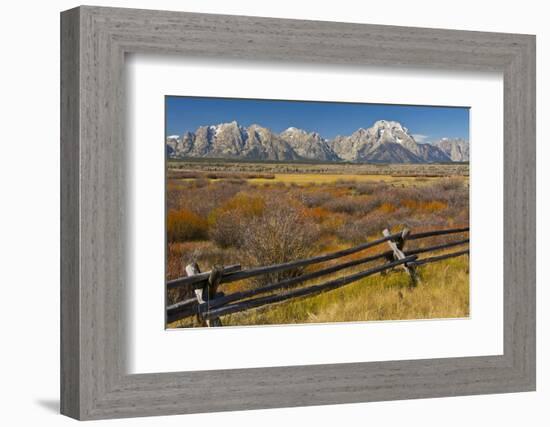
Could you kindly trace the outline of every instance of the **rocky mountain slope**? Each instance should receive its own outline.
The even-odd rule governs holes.
[[[348,137],[337,136],[332,142],[333,149],[339,157],[345,160],[355,162],[377,162],[400,163],[447,162],[451,160],[442,150],[429,144],[421,144],[417,143],[407,129],[397,122],[393,121],[380,120],[368,129],[361,128]]]
[[[451,138],[444,138],[433,144],[446,153],[449,158],[454,162],[469,162],[469,142],[463,139],[459,138],[449,139]]]
[[[281,138],[289,143],[289,144],[299,156],[305,159],[312,159],[324,161],[337,161],[341,160],[335,152],[327,140],[323,139],[318,133],[314,132],[309,133],[303,130],[292,127],[290,127],[280,134]]]
[[[460,139],[443,139],[434,144],[423,144],[417,143],[407,129],[395,121],[380,120],[368,129],[361,128],[348,136],[338,136],[331,140],[324,139],[317,133],[291,127],[279,134],[259,125],[252,125],[246,128],[234,121],[211,126],[201,126],[194,132],[188,132],[181,136],[175,135],[167,137],[166,146],[168,156],[173,158],[197,157],[260,160],[291,161],[296,160],[333,161],[344,161],[362,163],[428,163],[435,162],[468,161],[469,145],[467,141]]]
[[[200,157],[269,160],[300,160],[301,158],[288,142],[266,128],[253,124],[246,129],[234,121],[229,123],[225,123],[214,126],[201,126],[194,133],[188,132],[181,137],[170,136],[167,141],[167,149],[169,157],[179,158],[186,157]]]

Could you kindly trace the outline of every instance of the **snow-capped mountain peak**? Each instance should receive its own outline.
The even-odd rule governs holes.
[[[400,122],[388,120],[378,120],[370,128],[360,128],[348,136],[338,136],[331,140],[326,140],[318,132],[311,132],[291,126],[279,134],[258,124],[253,124],[245,128],[235,121],[200,127],[194,132],[187,132],[182,136],[172,135],[166,138],[168,155],[172,157],[200,157],[237,158],[263,160],[296,160],[303,159],[325,161],[378,162],[391,163],[413,163],[459,161],[467,161],[469,153],[468,141],[444,139],[435,144],[419,144]]]
[[[295,127],[291,126],[292,127],[288,127],[285,131],[282,132],[287,132],[291,133],[296,132],[306,132],[301,129],[299,129]]]

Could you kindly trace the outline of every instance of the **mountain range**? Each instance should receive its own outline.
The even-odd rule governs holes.
[[[167,155],[171,158],[181,158],[192,157],[282,161],[343,161],[359,163],[422,163],[445,162],[469,162],[469,142],[459,138],[444,138],[434,143],[418,143],[405,127],[396,121],[380,120],[367,129],[360,128],[348,136],[337,136],[331,140],[326,139],[317,133],[291,127],[280,133],[276,133],[265,127],[255,124],[245,127],[239,125],[236,121],[197,128],[195,132],[187,132],[182,135],[172,135],[167,137],[166,144]]]

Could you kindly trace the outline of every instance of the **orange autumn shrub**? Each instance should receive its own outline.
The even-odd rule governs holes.
[[[313,208],[304,208],[303,211],[304,216],[316,222],[317,223],[322,223],[329,219],[333,214],[326,209],[322,207],[315,207]]]
[[[407,200],[403,200],[401,203],[402,206],[409,209],[413,211],[418,210],[419,202],[415,200],[409,199],[405,199]]]
[[[420,201],[409,199],[401,201],[401,205],[413,211],[421,211],[429,213],[440,211],[447,208],[447,203],[440,201],[436,200],[428,201]]]
[[[198,215],[186,209],[182,209],[180,210],[171,210],[168,212],[166,225],[167,233],[167,238],[169,242],[180,242],[192,240],[199,240],[207,238],[208,224],[206,220]]]
[[[428,212],[433,212],[440,211],[447,208],[447,203],[441,201],[433,200],[435,201],[426,202],[423,204],[422,209]]]
[[[233,211],[244,217],[251,217],[261,215],[265,208],[265,201],[261,196],[247,194],[243,192],[239,192],[220,206],[211,212],[208,219],[210,223],[215,223],[218,217],[224,213]]]
[[[397,210],[396,206],[391,203],[387,202],[383,202],[378,209],[379,211],[383,213],[388,214],[395,212]]]

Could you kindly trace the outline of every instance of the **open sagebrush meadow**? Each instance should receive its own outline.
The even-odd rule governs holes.
[[[468,164],[423,164],[375,165],[212,161],[168,161],[166,204],[167,255],[166,280],[185,277],[185,266],[194,261],[205,271],[219,265],[239,264],[244,268],[282,263],[352,247],[381,237],[384,228],[397,232],[406,226],[415,232],[454,227],[467,227],[469,222],[469,197]],[[468,317],[469,313],[469,257],[465,255],[418,267],[419,285],[411,289],[406,272],[399,266],[385,274],[377,274],[332,291],[224,316],[222,320],[225,326],[384,320]],[[251,289],[371,254],[377,254],[389,248],[385,245],[319,265],[223,284],[218,289],[226,294]],[[468,237],[467,236],[438,236],[406,243],[405,249],[412,249]],[[168,290],[167,305],[189,298],[193,292],[187,288]],[[302,284],[293,289],[312,285],[361,270],[357,267]],[[168,323],[168,327],[199,326],[194,318]]]

